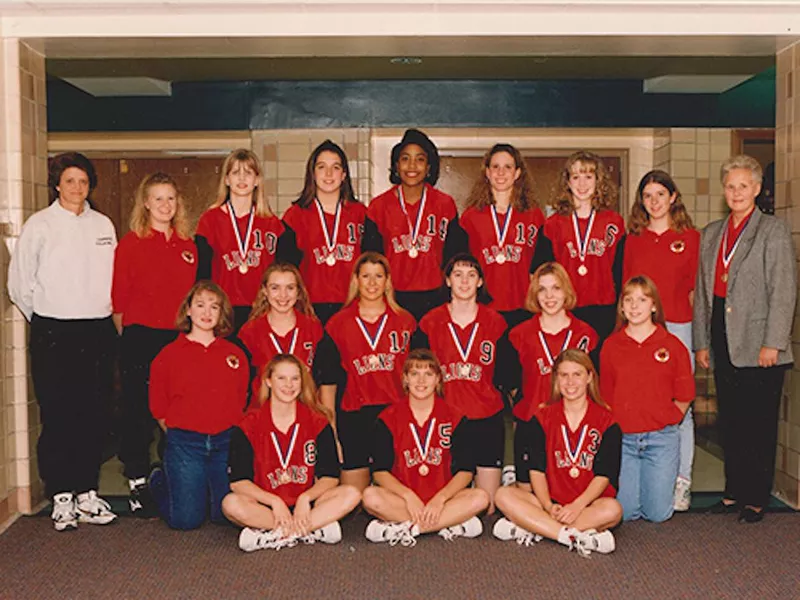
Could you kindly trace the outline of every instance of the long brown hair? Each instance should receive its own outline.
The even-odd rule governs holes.
[[[669,210],[670,228],[678,232],[682,232],[693,228],[693,223],[682,201],[681,193],[671,176],[663,170],[652,170],[643,176],[638,186],[636,197],[628,221],[628,231],[633,234],[639,234],[648,227],[650,216],[644,205],[643,196],[645,187],[651,183],[659,184],[667,190],[670,196],[675,195],[675,200],[671,205]]]
[[[295,278],[298,293],[296,302],[294,308],[299,312],[309,317],[316,318],[312,304],[310,301],[308,292],[299,270],[293,265],[289,263],[275,262],[270,265],[264,272],[261,279],[261,284],[256,295],[248,321],[252,321],[260,318],[270,312],[271,308],[268,298],[268,292],[267,287],[270,276],[274,273],[291,273]]]
[[[284,363],[290,363],[298,369],[301,377],[301,389],[297,400],[313,411],[325,417],[329,422],[333,422],[333,412],[322,403],[312,377],[308,368],[296,356],[289,354],[276,354],[263,368],[260,375],[261,383],[258,396],[261,406],[270,398],[270,388],[266,384],[266,380],[270,378],[277,365]]]
[[[576,305],[577,301],[577,296],[568,274],[564,268],[558,262],[549,262],[541,264],[532,275],[526,297],[524,308],[530,312],[537,313],[541,312],[541,307],[538,299],[538,295],[540,279],[546,275],[552,275],[557,279],[565,294],[564,309],[568,311],[573,309]]]
[[[402,385],[404,393],[408,395],[409,391],[406,379],[408,374],[412,368],[425,367],[430,367],[437,376],[438,380],[435,390],[435,394],[440,397],[444,397],[444,386],[441,367],[441,364],[436,356],[430,349],[424,348],[418,348],[411,351],[408,355],[403,365],[402,372]]]
[[[367,251],[360,255],[354,264],[351,280],[345,306],[350,304],[359,298],[358,281],[360,270],[365,264],[378,264],[382,266],[386,277],[386,283],[384,295],[387,305],[396,313],[406,312],[397,302],[395,298],[389,263],[387,258],[382,254],[372,251]]]
[[[565,362],[571,362],[580,365],[592,376],[587,386],[587,395],[592,401],[605,408],[609,408],[606,402],[602,399],[599,388],[599,377],[591,358],[583,351],[579,349],[567,349],[560,353],[554,362],[552,369],[551,384],[551,397],[550,404],[557,402],[562,398],[559,387],[557,377],[557,372],[560,365]]]
[[[346,176],[339,190],[339,200],[342,202],[358,202],[353,189],[348,160],[344,151],[340,146],[329,139],[327,139],[316,147],[312,152],[307,161],[305,169],[304,186],[299,196],[294,202],[302,208],[308,208],[313,203],[317,193],[315,175],[315,169],[317,161],[321,153],[326,151],[336,154],[339,158],[344,172]]]
[[[263,217],[269,217],[273,214],[264,190],[263,172],[260,160],[251,150],[240,148],[233,151],[225,158],[220,173],[217,196],[210,208],[218,208],[225,204],[231,192],[225,180],[232,170],[236,163],[241,163],[254,171],[257,177],[257,185],[253,192],[253,202],[256,216]]]
[[[227,295],[222,288],[215,283],[209,280],[202,280],[195,283],[187,294],[180,306],[176,320],[176,329],[182,332],[187,333],[191,332],[192,326],[191,320],[188,314],[193,299],[195,295],[205,291],[212,293],[216,296],[220,304],[220,315],[219,320],[213,331],[216,337],[223,337],[229,335],[233,330],[233,308]]]
[[[129,227],[138,237],[142,238],[151,235],[150,222],[150,214],[144,203],[148,198],[151,188],[157,185],[171,185],[175,191],[176,199],[176,212],[171,221],[171,225],[176,235],[182,239],[190,239],[190,233],[188,219],[184,199],[173,177],[163,172],[157,172],[146,176],[138,186],[134,200],[134,205],[130,216]]]
[[[569,187],[569,183],[573,168],[576,164],[580,162],[580,171],[596,172],[596,185],[595,194],[592,200],[592,207],[598,210],[608,209],[613,210],[617,207],[618,192],[617,187],[610,177],[604,164],[599,156],[589,151],[581,150],[572,154],[567,158],[559,176],[553,198],[550,204],[559,215],[571,215],[574,210],[572,193]]]
[[[628,324],[628,321],[624,315],[623,306],[625,296],[629,294],[633,289],[638,287],[643,293],[647,297],[653,301],[655,310],[652,314],[652,319],[653,323],[666,327],[663,307],[658,290],[654,282],[648,277],[644,275],[638,275],[629,279],[623,286],[617,305],[617,314],[616,329],[620,329]]]
[[[512,192],[511,205],[515,210],[522,211],[535,207],[536,203],[533,192],[533,184],[531,175],[521,154],[515,147],[509,144],[497,143],[484,154],[481,166],[481,172],[474,184],[466,203],[466,208],[481,208],[495,204],[490,183],[486,175],[486,171],[490,166],[492,158],[497,154],[503,152],[512,156],[516,168],[520,170],[520,176],[515,180]]]

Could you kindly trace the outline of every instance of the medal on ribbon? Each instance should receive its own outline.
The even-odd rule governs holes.
[[[500,226],[497,211],[495,206],[491,204],[490,208],[492,220],[497,242],[499,248],[499,252],[495,259],[497,263],[501,265],[506,262],[506,258],[504,250],[505,240],[511,223],[513,212],[513,207],[510,205],[506,213],[502,228]]]
[[[728,282],[728,274],[729,266],[741,240],[741,236],[746,227],[746,223],[739,232],[733,245],[729,250],[728,247],[728,235],[729,229],[726,224],[722,245],[722,260],[724,271],[720,279],[724,282]]]
[[[410,422],[409,425],[415,444],[420,454],[422,463],[419,468],[418,471],[421,476],[425,476],[429,474],[429,467],[425,464],[432,439],[432,435],[435,427],[436,419],[432,418],[425,435],[425,441],[423,446],[414,423]]]
[[[279,354],[294,354],[294,351],[298,337],[299,332],[299,328],[295,328],[293,332],[288,351],[284,351],[279,342],[276,336],[272,332],[268,333],[273,345]]]
[[[284,454],[275,432],[274,431],[270,433],[271,438],[278,457],[279,462],[281,467],[281,471],[278,478],[281,485],[291,483],[291,476],[289,472],[289,464],[295,445],[299,428],[299,424],[295,422],[292,432],[288,449],[285,455]]]
[[[479,323],[475,322],[470,333],[466,347],[462,346],[458,335],[452,322],[447,325],[458,353],[462,360],[462,362],[457,366],[459,376],[463,378],[467,378],[470,372],[470,368],[468,358],[474,343],[477,333],[479,327]]]
[[[540,343],[550,367],[554,365],[555,358],[551,353],[550,349],[543,332],[540,330],[538,333]],[[567,334],[559,352],[559,354],[568,348],[572,335],[572,330],[568,330]]]
[[[398,186],[398,197],[401,209],[406,218],[407,223],[411,240],[410,248],[408,251],[408,256],[413,259],[417,258],[419,251],[417,243],[418,236],[424,213],[426,202],[426,191],[424,187],[416,220],[413,226],[406,208],[402,190],[402,186]]]
[[[583,236],[581,237],[577,214],[574,211],[571,216],[572,220],[574,235],[578,250],[578,255],[581,263],[577,271],[580,276],[584,276],[588,273],[588,269],[585,264],[587,249],[596,214],[595,210],[592,208],[586,230]]]
[[[338,232],[341,218],[342,202],[338,200],[335,213],[333,228],[331,232],[328,231],[327,222],[321,202],[315,198],[315,204],[317,209],[319,221],[321,226],[327,251],[327,255],[324,262],[329,266],[334,266],[336,262],[334,251],[337,243]]]
[[[378,329],[374,337],[370,335],[365,323],[363,321],[359,316],[355,317],[358,326],[366,341],[373,353],[367,357],[368,364],[374,369],[380,365],[380,360],[375,352],[388,318],[388,313],[385,313],[380,320]]]
[[[226,202],[229,216],[236,240],[239,254],[242,260],[242,264],[238,268],[239,272],[244,275],[248,272],[247,257],[254,219],[255,213],[255,204],[251,205],[249,214],[249,218],[245,236],[243,240],[238,224],[234,211],[232,203],[229,198]]]
[[[578,466],[578,460],[582,446],[583,446],[588,429],[588,425],[583,426],[575,451],[573,453],[569,442],[569,438],[566,425],[561,424],[561,428],[564,444],[571,466],[569,473],[570,477],[576,479],[580,473]]]

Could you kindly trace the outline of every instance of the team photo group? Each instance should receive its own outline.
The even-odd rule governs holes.
[[[259,157],[244,148],[230,153],[222,164],[218,192],[192,232],[181,191],[172,176],[154,172],[140,182],[130,217],[130,230],[118,241],[112,221],[91,206],[98,175],[89,159],[73,151],[50,159],[51,205],[29,217],[11,254],[8,294],[30,323],[30,366],[42,424],[36,455],[57,532],[116,521],[117,515],[97,491],[117,370],[122,394],[118,449],[134,517],[161,518],[175,530],[195,529],[207,521],[240,527],[239,546],[244,552],[341,541],[343,518],[359,509],[372,516],[364,535],[372,542],[413,547],[425,533],[449,539],[478,537],[490,521],[493,537],[527,546],[546,538],[584,555],[613,552],[620,522],[641,519],[660,523],[690,508],[694,451],[695,366],[714,369],[725,472],[724,496],[707,510],[747,525],[760,522],[769,506],[775,461],[778,418],[784,375],[793,362],[791,338],[796,296],[795,250],[787,223],[758,209],[763,169],[751,156],[732,156],[719,167],[728,216],[696,230],[670,173],[653,169],[639,181],[628,216],[618,213],[618,190],[601,158],[585,150],[567,157],[550,198],[534,197],[531,176],[519,149],[500,142],[487,151],[459,215],[454,198],[436,188],[441,163],[436,145],[422,132],[411,128],[391,150],[390,188],[368,202],[355,197],[346,152],[329,139],[315,148],[307,160],[303,190],[280,219],[270,208]],[[150,456],[156,433],[160,440],[157,463]]]

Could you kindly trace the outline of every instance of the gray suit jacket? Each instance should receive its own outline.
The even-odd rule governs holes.
[[[779,349],[778,364],[787,364],[793,361],[791,338],[797,291],[796,256],[789,227],[785,221],[773,216],[762,214],[757,207],[753,213],[730,264],[728,285],[725,305],[728,346],[732,364],[737,367],[758,367],[758,355],[762,346]],[[711,317],[716,260],[729,217],[707,224],[701,235],[699,262],[694,300],[693,339],[695,350],[710,349],[711,335]]]

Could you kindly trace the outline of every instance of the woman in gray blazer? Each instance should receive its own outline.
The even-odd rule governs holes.
[[[785,370],[792,364],[791,332],[797,291],[795,254],[789,226],[781,219],[761,213],[754,205],[761,188],[762,168],[752,157],[741,155],[726,160],[720,169],[725,198],[731,212],[727,218],[710,223],[702,232],[694,305],[693,338],[697,362],[702,367],[709,368],[712,356],[718,401],[718,415],[725,461],[726,484],[723,499],[709,510],[715,513],[739,513],[740,522],[754,523],[763,519],[763,510],[768,505],[773,482],[779,405]]]

